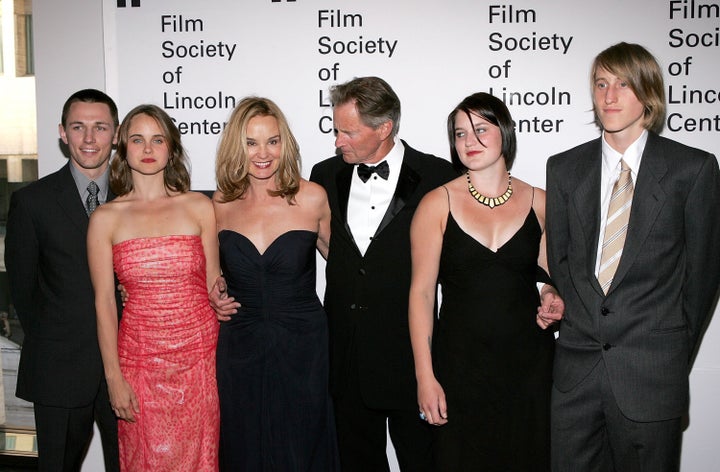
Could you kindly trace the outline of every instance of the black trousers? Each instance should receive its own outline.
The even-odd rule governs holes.
[[[357,371],[353,369],[344,392],[333,399],[335,411],[341,467],[342,472],[386,472],[390,470],[386,452],[388,429],[401,472],[429,472],[434,470],[432,448],[432,427],[420,419],[418,407],[413,404],[404,409],[378,409],[368,407],[363,400],[358,380]]]
[[[117,419],[111,409],[106,385],[103,380],[93,404],[77,408],[65,408],[34,404],[37,440],[38,444],[38,472],[76,472],[80,470],[93,434],[93,423],[97,422],[101,437],[106,472],[119,472],[119,465]]]

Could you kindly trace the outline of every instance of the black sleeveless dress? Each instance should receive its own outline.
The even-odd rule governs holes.
[[[462,230],[450,213],[443,241],[439,277],[442,288],[442,305],[433,340],[434,371],[446,394],[449,423],[436,429],[438,471],[549,471],[549,421],[551,378],[554,338],[551,331],[539,328],[535,321],[539,299],[535,280],[541,229],[535,214],[531,208],[522,226],[507,243],[494,253]]]
[[[327,318],[316,293],[316,233],[304,230],[289,231],[281,235],[261,254],[244,235],[224,229],[219,234],[221,265],[228,287],[228,293],[241,303],[241,307],[231,320],[221,324],[217,350],[217,375],[220,405],[220,468],[224,471],[333,471],[339,468],[332,406],[328,391],[328,345]]]

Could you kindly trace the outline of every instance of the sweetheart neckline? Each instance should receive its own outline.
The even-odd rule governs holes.
[[[221,229],[218,234],[226,232],[240,236],[244,239],[255,249],[256,253],[260,256],[264,256],[273,245],[279,240],[283,237],[289,234],[298,232],[301,233],[308,233],[313,235],[317,235],[317,232],[305,229],[291,229],[279,234],[265,249],[262,253],[260,251],[252,240],[245,235],[237,231],[230,229]]]

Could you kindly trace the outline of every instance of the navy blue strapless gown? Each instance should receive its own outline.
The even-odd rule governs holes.
[[[261,254],[244,235],[224,229],[219,234],[221,266],[228,285],[228,293],[241,303],[241,307],[231,320],[221,324],[217,350],[217,376],[220,402],[221,430],[220,464],[223,471],[333,471],[338,469],[337,449],[332,406],[328,391],[328,342],[327,319],[316,292],[316,233],[305,230],[295,230],[282,234]]]

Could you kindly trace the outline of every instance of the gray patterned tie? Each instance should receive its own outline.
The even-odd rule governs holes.
[[[94,181],[90,181],[87,187],[87,190],[89,193],[86,200],[86,209],[89,217],[96,208],[99,204],[98,197],[99,187]]]

